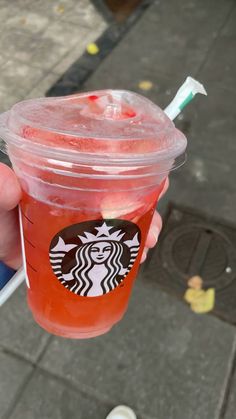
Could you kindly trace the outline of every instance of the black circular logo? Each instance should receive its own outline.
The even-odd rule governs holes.
[[[124,279],[130,271],[133,266],[139,252],[141,237],[141,233],[139,227],[135,224],[129,221],[121,220],[95,220],[72,225],[62,230],[55,235],[50,245],[50,261],[54,274],[65,288],[78,295],[89,297],[94,297],[103,295],[115,289]]]

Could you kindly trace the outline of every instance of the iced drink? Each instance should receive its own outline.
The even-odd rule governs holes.
[[[20,220],[22,239],[22,249],[26,274],[28,302],[35,320],[50,333],[73,338],[87,338],[105,333],[122,318],[126,310],[133,284],[137,274],[147,234],[158,199],[169,171],[181,164],[186,146],[186,138],[157,106],[141,96],[131,92],[107,90],[58,98],[46,98],[19,102],[8,112],[2,115],[0,131],[14,168],[22,187],[22,199],[20,205]]]

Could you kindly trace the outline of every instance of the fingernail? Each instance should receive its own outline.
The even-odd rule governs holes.
[[[144,248],[141,258],[140,264],[141,263],[142,263],[146,260],[147,256],[147,250],[148,249]]]
[[[155,242],[159,241],[158,240],[159,235],[160,233],[159,229],[153,229],[152,232]]]

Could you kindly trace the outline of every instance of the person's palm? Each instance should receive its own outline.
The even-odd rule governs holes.
[[[17,269],[21,266],[22,262],[19,227],[17,206],[21,197],[21,189],[18,181],[13,171],[9,167],[2,163],[0,163],[0,229],[1,233],[0,238],[0,260],[12,268]],[[141,262],[145,261],[148,249],[154,247],[157,241],[162,225],[162,221],[160,215],[155,211],[147,239]],[[163,195],[168,187],[168,181],[167,179],[162,194]]]

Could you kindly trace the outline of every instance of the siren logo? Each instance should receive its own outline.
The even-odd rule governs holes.
[[[50,262],[54,273],[63,286],[75,294],[87,297],[94,297],[103,295],[115,289],[125,278],[132,268],[139,252],[141,237],[140,229],[133,222],[122,220],[96,220],[73,225],[66,228],[59,232],[53,239],[50,246]]]

